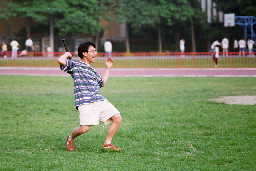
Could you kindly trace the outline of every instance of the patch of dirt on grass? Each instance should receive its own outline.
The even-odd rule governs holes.
[[[256,104],[256,96],[250,96],[246,95],[248,96],[220,96],[219,98],[213,99],[208,99],[208,100],[213,101],[220,102],[218,103],[223,103],[223,102],[227,104],[231,104],[246,105],[252,105]]]

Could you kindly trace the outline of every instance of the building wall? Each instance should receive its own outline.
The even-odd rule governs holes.
[[[116,23],[118,22],[112,21],[108,21],[103,19],[102,18],[100,22],[104,29],[103,38],[119,38],[120,36],[120,24]]]
[[[199,0],[201,1],[201,5],[202,11],[207,13],[207,19],[208,23],[217,22],[223,22],[223,12],[219,11],[216,10],[217,6],[215,5],[217,4],[212,1],[214,0]]]
[[[21,29],[25,27],[25,20],[21,18],[17,17],[13,18],[8,19],[10,20],[0,20],[1,25],[0,30],[0,37],[16,37],[14,36],[18,34]]]
[[[123,41],[125,37],[124,31],[125,33],[125,27],[121,24],[117,22],[114,20],[108,21],[104,19],[101,19],[100,22],[103,27],[104,32],[102,37],[102,41],[103,41],[108,38],[110,38],[112,40],[119,41]],[[112,12],[111,11],[108,15],[111,17],[113,17],[114,16]]]

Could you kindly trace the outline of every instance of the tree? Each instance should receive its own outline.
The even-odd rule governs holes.
[[[41,9],[37,12],[46,18],[49,22],[50,28],[50,46],[52,51],[54,51],[54,23],[55,17],[53,16],[57,16],[63,13],[68,7],[68,5],[65,0],[54,0],[56,1],[48,0],[38,0],[37,3],[39,3],[41,8],[39,8]]]
[[[63,12],[68,7],[64,0],[57,0],[53,1],[49,0],[25,0],[21,1],[17,0],[11,0],[13,1],[9,1],[6,5],[6,8],[1,8],[0,10],[2,11],[6,11],[6,12],[2,17],[6,19],[10,17],[20,17],[25,19],[26,29],[26,35],[27,37],[31,37],[31,25],[33,20],[39,23],[41,23],[45,22],[49,19],[50,27],[50,45],[52,50],[54,51],[54,39],[53,24],[54,18],[53,16]],[[8,9],[7,11],[5,10]]]
[[[118,22],[127,24],[126,25],[126,52],[130,53],[129,36],[129,27],[133,27],[134,28],[139,29],[146,25],[154,25],[155,21],[157,20],[158,16],[156,9],[156,6],[154,5],[154,1],[149,1],[131,0],[133,1],[127,0],[123,0],[118,2],[115,8],[115,15]]]
[[[101,30],[101,27],[99,23],[99,17],[97,14],[98,10],[99,12],[99,8],[96,0],[86,0],[88,1],[80,0],[69,0],[67,1],[68,7],[64,12],[59,16],[56,25],[60,32],[59,34],[61,35],[74,34],[83,34],[90,33],[94,35]]]
[[[26,29],[26,33],[27,37],[30,37],[31,35],[31,28],[32,20],[34,20],[37,22],[41,22],[46,18],[37,12],[41,9],[40,5],[42,5],[36,0],[27,0],[21,1],[17,0],[13,0],[11,1],[4,1],[0,3],[2,3],[0,9],[1,14],[1,18],[7,19],[10,17],[20,17],[25,19]]]
[[[26,31],[27,37],[31,37],[31,26],[32,20],[50,25],[50,39],[52,50],[54,50],[53,44],[54,33],[53,31],[55,26],[59,31],[59,35],[76,35],[83,34],[81,35],[89,34],[98,37],[97,35],[102,31],[102,27],[100,24],[100,18],[103,17],[107,18],[104,13],[109,9],[109,4],[113,1],[111,0],[53,0],[22,0],[24,1],[16,0],[10,0],[8,3],[5,1],[1,3],[0,11],[1,13],[0,17],[6,19],[10,17],[20,17],[25,19],[26,27]]]
[[[84,35],[88,34],[96,37],[95,38],[96,46],[98,43],[99,33],[102,32],[102,27],[100,23],[100,18],[105,18],[109,19],[108,15],[107,17],[107,12],[111,7],[112,0],[85,0],[87,1],[81,0],[66,0],[66,2],[68,6],[65,10],[61,15],[59,15],[58,19],[56,22],[56,26],[59,30],[59,35]]]
[[[158,6],[159,15],[160,19],[160,22],[158,27],[165,26],[172,27],[170,26],[175,26],[176,28],[176,44],[178,44],[180,37],[179,38],[180,32],[180,26],[182,26],[184,22],[188,21],[191,16],[193,15],[193,11],[187,0],[171,0],[173,1],[165,0],[158,0],[157,6]],[[159,43],[160,45],[161,38],[162,37],[159,37]],[[161,36],[160,32],[159,35],[159,36]]]
[[[192,12],[190,17],[189,18],[190,25],[191,31],[191,36],[192,48],[192,52],[196,52],[196,47],[195,28],[194,30],[195,26],[193,25],[195,25],[194,21],[200,21],[198,22],[202,24],[200,25],[206,24],[206,20],[203,20],[207,18],[203,15],[203,13],[201,9],[200,2],[197,0],[188,0],[190,7],[193,12]]]
[[[183,22],[187,20],[194,13],[189,4],[187,0],[175,0],[171,1],[167,0],[153,0],[155,1],[147,0],[142,1],[138,0],[122,0],[119,5],[116,9],[116,15],[119,22],[129,24],[132,28],[137,29],[142,29],[146,27],[150,27],[156,29],[158,33],[158,37],[159,51],[162,52],[162,41],[161,36],[162,38],[161,27],[164,26],[171,26],[179,22]],[[129,45],[129,41],[126,41],[127,50],[125,51],[129,52],[130,50],[128,49]],[[129,36],[128,32],[126,36]]]

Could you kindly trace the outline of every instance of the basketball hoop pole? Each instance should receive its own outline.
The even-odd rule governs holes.
[[[248,27],[251,33],[250,37],[251,37],[252,40],[256,41],[256,36],[253,29],[253,25],[256,24],[256,17],[252,16],[235,16],[235,25],[239,25],[244,29],[245,33],[245,40],[247,40],[247,27]]]
[[[228,33],[228,27],[232,27],[230,25],[232,24],[228,23],[227,23],[226,27],[224,24],[224,36],[227,37],[228,37],[227,31]]]

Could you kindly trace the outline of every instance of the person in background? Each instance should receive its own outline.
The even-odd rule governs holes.
[[[31,37],[29,37],[25,42],[27,52],[31,52],[33,50],[34,46],[33,45],[33,40],[32,42]]]
[[[228,56],[229,40],[227,38],[223,38],[222,43],[223,52],[223,56]]]
[[[104,44],[104,48],[106,55],[107,59],[109,57],[111,57],[112,53],[112,44],[108,38]]]
[[[213,56],[212,56],[215,63],[215,67],[218,67],[219,66],[218,62],[219,54],[219,46],[221,46],[221,43],[217,40],[216,40],[212,43],[211,48],[212,53],[213,51]]]
[[[245,56],[246,44],[245,40],[241,39],[241,41],[240,39],[238,43],[239,47],[239,55],[240,57],[242,52],[244,57]]]
[[[2,56],[5,58],[7,58],[7,46],[5,42],[3,42],[1,48],[2,48],[1,55]]]
[[[251,41],[251,37],[250,39],[249,37],[247,43],[249,51],[249,55],[250,57],[254,57],[253,51],[253,47],[255,43],[252,39]]]
[[[238,42],[235,38],[233,46],[234,50],[234,52],[238,52]]]
[[[15,58],[17,58],[17,52],[19,48],[18,49],[19,43],[15,40],[13,40],[10,44],[12,48],[12,56],[13,60]]]
[[[180,47],[181,55],[184,56],[185,48],[185,41],[186,40],[182,39],[180,41]]]

